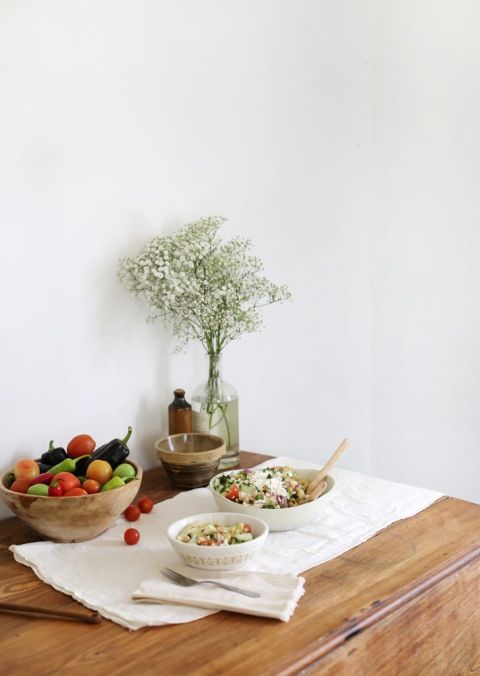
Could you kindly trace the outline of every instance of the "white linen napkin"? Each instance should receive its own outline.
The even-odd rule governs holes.
[[[121,625],[133,629],[150,626],[188,622],[202,618],[216,611],[192,606],[167,604],[138,604],[130,597],[143,581],[159,578],[161,567],[175,567],[180,561],[166,538],[166,529],[173,522],[186,516],[217,511],[216,504],[207,487],[181,493],[171,499],[158,503],[150,514],[143,515],[135,524],[141,535],[140,542],[134,546],[124,545],[123,534],[129,524],[122,517],[105,533],[88,542],[61,544],[44,541],[9,547],[17,561],[32,568],[40,579]],[[264,547],[243,570],[274,574],[297,574],[331,559],[358,545],[395,521],[409,517],[424,509],[443,495],[438,492],[395,483],[337,468],[332,471],[336,484],[321,516],[315,521],[295,531],[270,533]],[[262,465],[289,465],[295,467],[315,467],[314,464],[292,458],[282,457],[265,461]]]
[[[177,565],[173,570],[196,580],[215,580],[260,594],[260,598],[251,598],[236,592],[229,591],[215,586],[205,584],[188,587],[179,586],[160,575],[153,579],[142,582],[132,596],[133,600],[140,603],[169,603],[220,610],[224,610],[288,621],[293,613],[300,598],[304,592],[304,578],[292,574],[286,575],[274,575],[256,572],[242,572],[202,571],[186,566]]]

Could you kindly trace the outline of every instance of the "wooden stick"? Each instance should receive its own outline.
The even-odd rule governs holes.
[[[101,622],[101,616],[97,611],[88,614],[62,610],[47,609],[42,607],[37,607],[20,604],[15,604],[0,602],[0,612],[21,615],[30,617],[41,618],[66,619],[67,620],[84,622],[93,624]]]
[[[318,484],[317,484],[315,488],[313,489],[309,495],[312,500],[315,500],[323,494],[327,488],[327,482],[325,479]]]
[[[319,484],[325,479],[329,472],[340,457],[347,449],[350,445],[349,439],[344,439],[336,450],[321,470],[317,474],[314,478],[310,483],[307,490],[307,495],[312,496],[314,491]]]

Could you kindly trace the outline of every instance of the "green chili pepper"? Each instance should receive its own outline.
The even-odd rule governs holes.
[[[66,458],[66,459],[54,466],[50,468],[49,472],[55,475],[61,472],[67,472],[74,473],[76,465],[76,461],[70,458]]]

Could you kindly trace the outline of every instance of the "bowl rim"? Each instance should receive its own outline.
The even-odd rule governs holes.
[[[205,513],[192,515],[184,517],[173,522],[168,526],[166,532],[167,538],[174,547],[186,547],[188,552],[205,552],[204,556],[223,555],[227,552],[232,552],[232,545],[220,545],[210,548],[194,549],[195,546],[188,543],[184,543],[177,540],[175,536],[171,533],[172,529],[180,522],[186,519],[199,520],[203,517],[225,517],[239,519],[242,514],[230,512],[207,512]],[[251,540],[244,542],[235,544],[233,552],[239,552],[255,543],[263,542],[267,537],[269,533],[269,525],[259,517],[245,515],[248,519],[252,519],[258,523],[262,528],[262,532]]]
[[[178,455],[179,453],[170,449],[160,448],[160,444],[170,439],[181,437],[207,437],[218,442],[218,445],[213,448],[200,451],[185,451],[179,454],[184,455],[190,454],[198,456],[209,453],[215,452],[223,446],[225,446],[225,440],[221,437],[209,433],[197,432],[191,432],[187,433],[180,433],[169,435],[160,439],[155,442],[154,446],[157,452],[165,453],[171,455]]]
[[[34,499],[54,499],[58,501],[57,497],[46,495],[36,495],[25,493],[21,493],[16,491],[12,491],[4,486],[4,479],[7,474],[13,473],[13,468],[2,473],[0,477],[0,493],[3,492],[7,495],[18,496]],[[137,474],[135,479],[122,486],[114,491],[121,490],[128,487],[134,481],[142,481],[143,472],[142,467],[137,463],[127,458],[124,462],[132,465],[135,467]],[[76,496],[61,496],[62,499],[67,498],[71,498],[84,499],[102,495],[109,495],[111,491],[99,491],[98,493]]]
[[[276,509],[272,509],[266,510],[265,508],[257,507],[253,505],[244,505],[230,500],[213,488],[213,481],[223,474],[231,474],[250,468],[235,468],[237,469],[223,471],[213,476],[209,483],[209,487],[213,495],[219,497],[240,508],[244,508],[248,510],[257,510],[261,513],[268,511],[269,514],[291,513],[292,510],[298,510],[301,508],[311,508],[311,506],[317,504],[320,500],[322,498],[330,494],[335,485],[335,479],[331,474],[327,475],[327,490],[314,500],[306,502],[302,504]],[[317,472],[320,470],[316,468],[298,468],[292,467],[290,468],[297,472],[305,471],[312,472]],[[260,467],[257,469],[266,469],[266,467]],[[277,466],[281,467],[282,465]]]

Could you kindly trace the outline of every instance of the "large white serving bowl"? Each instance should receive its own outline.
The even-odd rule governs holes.
[[[220,513],[216,512],[193,515],[179,520],[171,524],[167,530],[167,537],[172,547],[180,556],[186,564],[196,568],[223,571],[238,569],[244,566],[264,545],[269,531],[267,524],[257,516],[238,515],[231,512],[227,513]],[[204,546],[180,542],[176,538],[187,525],[195,522],[206,523],[216,522],[222,525],[231,526],[241,522],[251,524],[253,539],[247,542],[230,545]]]
[[[223,512],[232,512],[242,514],[246,518],[257,516],[268,524],[270,531],[285,531],[297,529],[315,520],[320,519],[325,506],[330,497],[335,484],[333,477],[327,476],[327,489],[320,497],[315,500],[297,506],[277,509],[267,509],[233,502],[214,490],[213,486],[214,482],[220,475],[219,474],[210,481],[209,486],[219,510]],[[292,469],[303,479],[311,481],[319,471],[316,469]],[[221,473],[227,475],[234,474],[242,470],[233,470]]]

